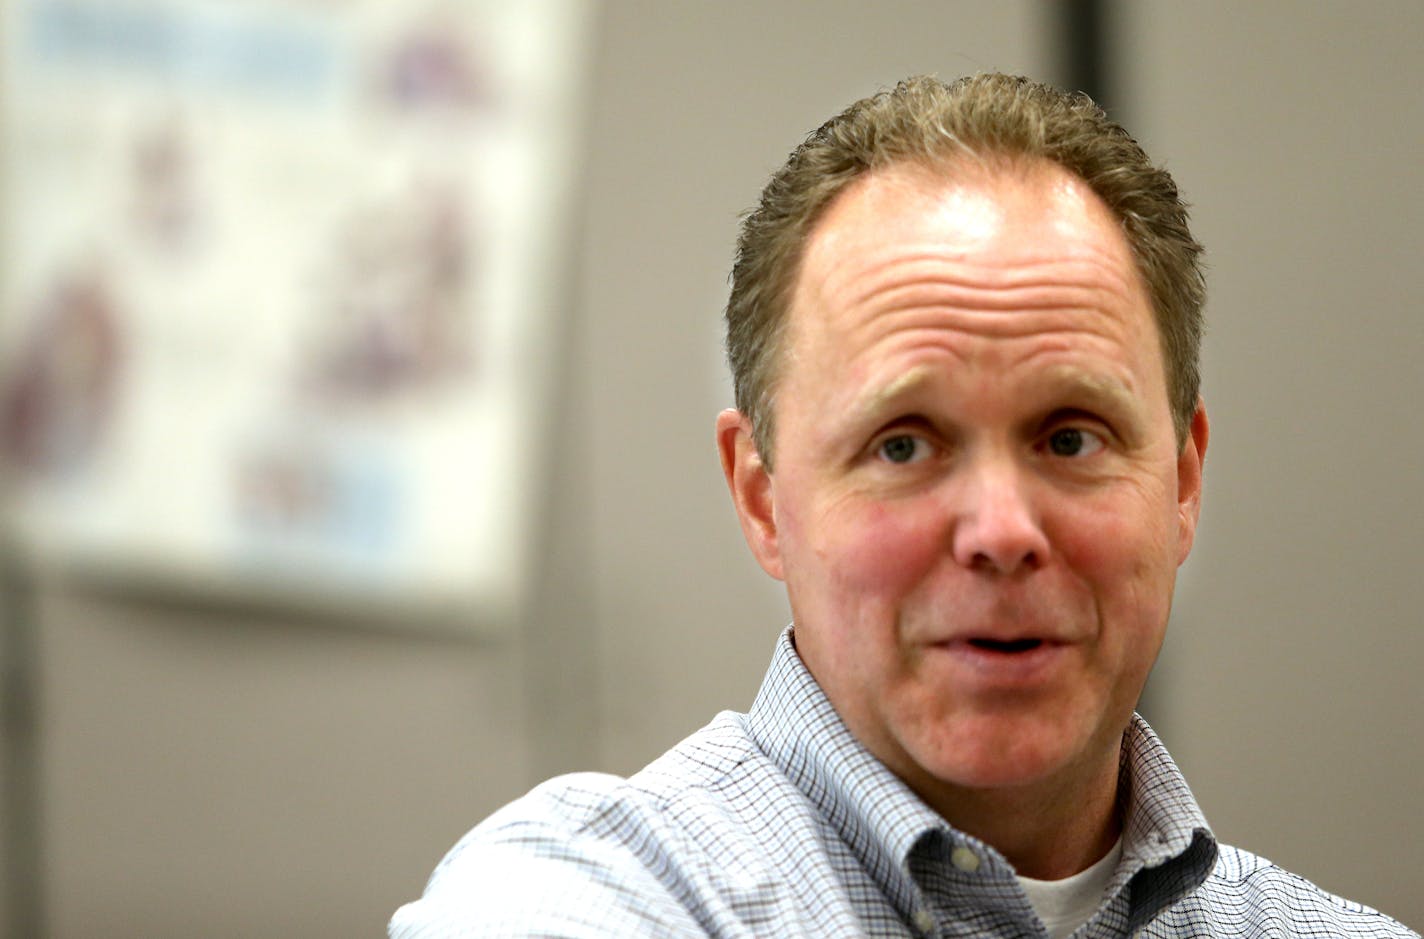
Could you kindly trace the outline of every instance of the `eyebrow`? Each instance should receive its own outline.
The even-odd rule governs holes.
[[[1099,372],[1094,372],[1068,365],[1062,365],[1045,370],[1045,385],[1058,394],[1082,395],[1103,406],[1121,410],[1133,408],[1140,398],[1130,384],[1115,376]]]
[[[920,364],[897,376],[887,384],[861,390],[851,402],[847,412],[854,416],[859,417],[875,415],[900,399],[933,382],[932,369]]]

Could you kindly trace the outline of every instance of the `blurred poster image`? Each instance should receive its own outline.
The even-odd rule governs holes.
[[[524,585],[538,445],[501,446],[541,423],[554,314],[551,275],[568,187],[587,10],[584,0],[382,2],[377,0],[0,0],[0,436],[6,519],[39,560],[77,574],[222,597],[496,627],[513,619]]]
[[[310,393],[325,400],[344,399],[353,404],[474,377],[472,338],[464,328],[476,253],[472,248],[470,227],[454,186],[414,186],[398,198],[354,212],[337,231],[329,272],[321,284],[314,314],[318,331],[310,348]]]
[[[27,331],[17,349],[15,366],[0,388],[0,450],[5,460],[27,476],[71,478],[80,473],[101,447],[114,406],[121,350],[120,327],[115,301],[100,270],[90,269],[59,274],[28,318]]]

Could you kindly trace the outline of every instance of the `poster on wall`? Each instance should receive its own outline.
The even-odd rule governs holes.
[[[0,0],[0,448],[6,521],[13,537],[43,565],[141,588],[416,622],[456,622],[491,629],[515,620],[526,585],[551,370],[560,273],[589,10],[581,0]]]

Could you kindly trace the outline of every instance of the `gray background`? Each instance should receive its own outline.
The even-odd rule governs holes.
[[[722,709],[749,705],[787,608],[743,546],[717,467],[711,419],[731,398],[720,360],[718,320],[737,216],[799,136],[850,100],[913,71],[955,75],[991,67],[1053,78],[1055,37],[1046,3],[678,3],[613,0],[597,19],[576,224],[568,237],[567,300],[538,602],[518,637],[498,643],[288,619],[40,584],[33,612],[39,629],[44,876],[50,932],[57,937],[378,935],[395,904],[414,897],[442,852],[476,820],[547,774],[577,768],[629,773]],[[1419,928],[1424,925],[1424,823],[1415,782],[1424,772],[1420,709],[1424,438],[1419,427],[1424,188],[1418,184],[1424,6],[1416,2],[1123,4],[1113,28],[1119,113],[1184,186],[1211,263],[1206,389],[1213,426],[1201,538],[1184,574],[1163,663],[1152,681],[1151,715],[1186,771],[1218,834]]]

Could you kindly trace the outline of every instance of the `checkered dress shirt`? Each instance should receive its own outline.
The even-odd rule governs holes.
[[[516,936],[601,937],[1046,937],[1008,862],[992,847],[948,825],[854,739],[798,657],[788,629],[780,639],[763,686],[749,714],[724,713],[630,779],[581,773],[553,779],[496,813],[462,839],[437,866],[421,899],[398,909],[388,928],[392,939]],[[1136,717],[1125,734],[1120,775],[1126,793],[1122,859],[1096,914],[1074,937],[1401,937],[1417,935],[1381,913],[1338,898],[1254,855],[1217,844],[1177,768],[1147,723]]]

